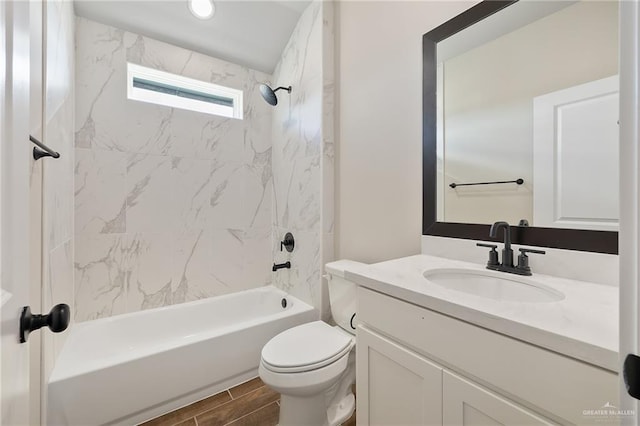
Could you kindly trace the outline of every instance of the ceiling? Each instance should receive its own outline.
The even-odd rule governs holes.
[[[192,50],[270,74],[274,71],[281,54],[301,14],[308,5],[311,0],[292,0],[288,1],[274,0],[214,0],[215,15],[209,20],[196,19],[189,11],[186,0],[146,0],[141,1],[85,0],[74,0],[74,6],[76,15]]]

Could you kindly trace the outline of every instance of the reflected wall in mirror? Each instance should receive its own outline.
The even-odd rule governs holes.
[[[438,180],[438,220],[450,222],[485,223],[506,220],[514,224],[525,219],[531,226],[591,229],[616,230],[618,216],[617,83],[614,79],[601,81],[617,74],[617,3],[609,1],[549,2],[520,1],[441,42],[437,46],[440,117],[439,126],[442,135]],[[514,180],[522,178],[525,183],[450,187],[450,183],[470,183]]]
[[[489,224],[501,220],[527,228],[514,231],[529,244],[569,248],[576,247],[571,239],[593,241],[578,244],[578,249],[611,252],[617,251],[618,206],[618,3],[614,1],[522,1],[483,2],[426,34],[424,38],[424,234],[466,237],[481,236],[485,229],[472,224]],[[592,248],[596,235],[607,236],[609,248]],[[593,234],[562,233],[570,229],[606,232]],[[461,224],[454,232],[452,225]]]

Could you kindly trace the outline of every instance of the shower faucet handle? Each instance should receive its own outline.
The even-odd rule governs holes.
[[[287,252],[292,252],[294,249],[295,245],[295,241],[293,236],[292,233],[288,232],[285,235],[284,240],[280,242],[280,251],[283,251],[283,248],[286,248]]]

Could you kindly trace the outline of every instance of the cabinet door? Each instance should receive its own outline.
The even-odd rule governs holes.
[[[499,425],[548,425],[553,424],[531,413],[511,402],[479,386],[448,372],[443,371],[443,425],[459,426],[476,425],[488,426]]]
[[[428,425],[442,425],[442,369],[429,361],[385,338],[359,325],[357,331],[357,425],[387,425],[391,426]]]

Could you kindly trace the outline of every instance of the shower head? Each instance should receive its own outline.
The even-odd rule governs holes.
[[[260,84],[260,92],[265,101],[269,104],[273,106],[277,105],[278,101],[277,97],[275,93],[276,92],[281,89],[285,90],[289,93],[291,93],[291,86],[287,87],[279,87],[274,90],[269,85],[265,84]]]

